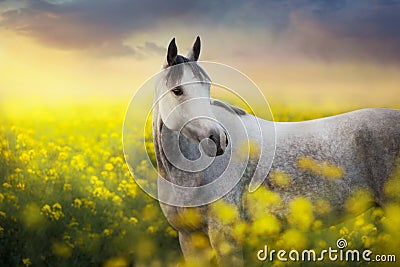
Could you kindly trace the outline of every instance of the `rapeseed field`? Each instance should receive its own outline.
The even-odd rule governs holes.
[[[125,163],[122,147],[122,127],[126,102],[109,104],[100,101],[98,103],[24,108],[19,106],[5,110],[0,115],[0,266],[103,266],[107,267],[140,266],[183,266],[177,233],[168,223],[162,214],[157,201],[145,194],[135,183]],[[316,209],[306,198],[294,199],[290,206],[289,226],[280,225],[279,220],[270,214],[256,212],[249,222],[237,221],[235,209],[224,203],[216,203],[214,206],[221,221],[227,224],[235,223],[232,235],[239,241],[244,242],[247,266],[295,266],[299,263],[277,261],[262,263],[256,261],[256,252],[267,243],[276,249],[313,249],[320,251],[330,246],[336,248],[336,241],[340,238],[345,238],[349,248],[371,250],[375,253],[400,255],[400,206],[395,204],[388,206],[386,212],[377,207],[338,225],[328,226],[315,219],[315,212],[330,212],[329,204],[321,201]],[[299,109],[276,104],[272,110],[277,121],[297,121],[327,116],[346,111],[341,108],[316,110]],[[304,158],[299,160],[299,165],[304,168],[324,174],[334,179],[340,179],[341,171],[338,167]],[[279,205],[280,197],[265,189],[260,189],[247,197],[247,204],[259,207]],[[398,200],[400,193],[400,168],[398,168],[385,190],[388,195]],[[349,199],[347,207],[350,211],[360,209],[370,200],[368,194],[359,192]],[[273,173],[273,181],[282,186],[287,186],[288,180],[284,173]],[[145,179],[143,168],[150,168],[139,164],[134,171],[135,178]],[[365,262],[338,262],[337,265],[365,266]],[[203,237],[193,236],[193,240],[201,249]],[[143,133],[137,132],[138,145],[143,141]],[[318,262],[319,265],[332,266],[332,262]],[[224,244],[223,250],[229,252],[230,244]],[[301,266],[313,266],[316,263],[304,264]],[[151,147],[151,139],[147,138],[148,146]],[[186,219],[196,218],[195,213]],[[370,262],[369,266],[375,266],[376,262]]]

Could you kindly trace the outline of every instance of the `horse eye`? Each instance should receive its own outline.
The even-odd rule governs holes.
[[[177,87],[173,89],[172,88],[172,92],[177,96],[179,96],[183,94],[183,92],[182,88],[178,87]]]

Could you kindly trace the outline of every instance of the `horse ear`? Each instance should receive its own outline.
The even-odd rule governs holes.
[[[201,45],[200,38],[201,37],[197,36],[196,40],[192,48],[189,52],[187,57],[191,60],[193,61],[197,61],[199,57],[200,53]]]
[[[170,43],[168,47],[167,58],[167,60],[168,66],[172,66],[175,62],[177,55],[177,47],[175,42],[175,38],[173,38]]]

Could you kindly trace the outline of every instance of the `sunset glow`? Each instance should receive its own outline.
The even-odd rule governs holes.
[[[0,93],[3,104],[9,100],[28,101],[33,98],[45,101],[102,97],[129,98],[144,81],[159,71],[165,58],[166,47],[172,37],[176,37],[180,53],[185,55],[197,34],[202,38],[201,60],[214,61],[232,66],[249,76],[272,102],[296,103],[300,100],[306,103],[341,102],[372,106],[395,106],[400,96],[400,66],[397,48],[400,44],[395,22],[399,20],[395,12],[400,6],[373,2],[357,1],[340,5],[325,0],[318,4],[306,1],[297,4],[277,5],[271,3],[235,2],[226,7],[222,16],[212,5],[194,5],[185,12],[178,13],[187,7],[172,3],[164,8],[163,3],[145,4],[123,1],[118,5],[113,5],[106,1],[97,1],[91,6],[91,1],[31,1],[22,2],[2,1],[0,5],[0,39]],[[151,18],[140,15],[136,7],[140,7],[152,14]],[[107,13],[109,9],[117,13]],[[123,11],[125,17],[118,13]]]

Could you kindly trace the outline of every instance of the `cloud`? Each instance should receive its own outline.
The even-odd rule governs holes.
[[[400,25],[400,18],[398,15],[400,11],[400,5],[388,2],[370,2],[366,1],[360,2],[355,1],[345,5],[341,5],[336,9],[328,8],[329,11],[317,10],[308,11],[298,10],[291,12],[290,17],[290,25],[285,33],[286,35],[284,39],[305,53],[310,55],[317,56],[330,60],[347,59],[372,60],[376,61],[400,63],[400,55],[398,47],[400,47],[400,28],[395,25]]]
[[[257,16],[257,12],[252,16],[253,24],[251,29],[254,33],[254,27],[258,28],[261,33],[263,28],[271,30],[268,32],[264,30],[269,37],[264,39],[265,47],[280,55],[289,55],[304,56],[310,58],[327,61],[367,61],[396,64],[400,64],[400,55],[399,51],[400,43],[400,20],[400,1],[348,1],[344,0],[338,1],[321,0],[319,1],[283,1],[279,4],[270,2],[258,4],[253,10],[263,10],[269,18],[263,20]],[[275,15],[268,16],[274,11]]]
[[[1,13],[2,19],[0,26],[17,32],[20,34],[32,37],[47,45],[63,49],[104,51],[107,55],[113,54],[118,55],[135,54],[135,48],[127,45],[123,42],[130,36],[145,29],[150,29],[155,26],[164,18],[176,15],[180,10],[165,10],[165,13],[157,11],[159,7],[152,3],[126,0],[122,0],[117,2],[113,1],[100,0],[78,1],[52,2],[36,0],[30,0],[25,7],[16,9],[6,10]],[[143,46],[154,51],[158,48],[150,43]]]
[[[139,49],[148,53],[150,53],[158,55],[164,55],[166,52],[166,48],[158,45],[152,42],[144,42],[146,43],[142,46],[137,47],[139,48]]]
[[[265,37],[266,45],[277,45],[283,48],[294,49],[306,55],[328,59],[343,58],[355,58],[399,62],[400,32],[400,5],[398,1],[381,1],[345,0],[333,1],[327,0],[275,1],[247,1],[241,0],[225,1],[188,1],[182,0],[160,1],[120,0],[116,1],[100,0],[73,0],[59,1],[29,0],[23,7],[4,9],[1,13],[0,27],[6,28],[36,39],[45,45],[68,50],[83,50],[106,56],[140,55],[147,54],[160,54],[165,52],[165,48],[155,43],[156,39],[136,45],[127,42],[131,37],[144,32],[172,32],[183,29],[194,35],[199,27],[207,34],[213,35],[214,29],[223,29],[227,32],[232,31],[241,31],[244,42],[249,31]],[[217,39],[224,36],[212,36]]]

